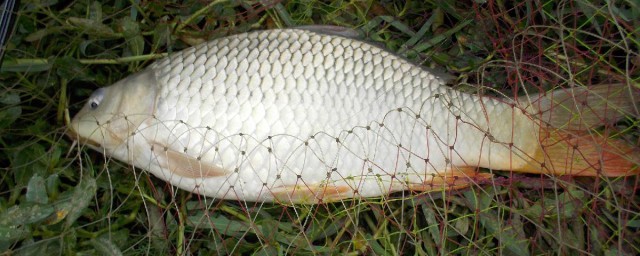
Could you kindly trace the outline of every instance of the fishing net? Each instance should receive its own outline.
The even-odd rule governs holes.
[[[638,104],[617,105],[606,95],[638,95],[640,6],[632,2],[550,1],[522,1],[514,4],[500,1],[441,1],[437,3],[394,1],[317,2],[299,1],[188,1],[168,4],[160,1],[91,3],[64,4],[51,1],[39,3],[23,3],[15,34],[10,41],[1,74],[0,125],[3,171],[0,202],[0,249],[11,253],[33,255],[40,253],[129,254],[352,254],[571,254],[638,254],[640,218],[637,175],[618,177],[578,177],[549,174],[542,164],[559,152],[579,160],[586,154],[585,145],[613,145],[626,149],[612,153],[638,164]],[[365,40],[437,72],[451,74],[450,86],[459,91],[493,98],[511,105],[514,113],[528,112],[530,118],[545,124],[556,113],[571,113],[558,131],[572,143],[564,152],[550,150],[558,140],[540,141],[549,148],[538,163],[542,173],[526,173],[502,169],[473,168],[420,189],[396,191],[387,195],[307,204],[284,202],[256,202],[237,199],[220,200],[181,190],[141,169],[89,149],[84,143],[74,144],[66,135],[65,120],[65,110],[76,113],[94,89],[108,85],[151,64],[156,58],[208,40],[261,28],[289,27],[304,24],[330,24],[358,28]],[[438,114],[473,124],[455,104],[444,97],[437,100],[447,111]],[[530,106],[541,106],[540,95],[559,96],[568,102],[532,114]],[[412,110],[412,125],[427,130],[431,125],[418,110]],[[590,98],[582,93],[598,86],[616,91],[598,90],[604,97]],[[446,154],[455,155],[461,151],[452,143]],[[494,142],[487,132],[486,145]],[[605,109],[592,115],[590,109]],[[510,140],[499,142],[509,148]],[[524,148],[513,148],[517,152],[526,152]],[[394,126],[381,121],[375,124]]]

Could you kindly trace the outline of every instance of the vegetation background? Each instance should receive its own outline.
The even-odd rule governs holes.
[[[360,29],[367,39],[423,65],[439,69],[456,76],[456,88],[472,92],[481,91],[503,97],[516,97],[526,90],[531,92],[604,83],[623,83],[639,89],[640,75],[640,7],[637,1],[536,0],[514,1],[490,0],[462,1],[379,1],[363,0],[221,1],[187,0],[183,1],[125,0],[90,1],[22,0],[19,15],[0,73],[0,252],[6,255],[106,255],[319,254],[406,254],[429,255],[445,254],[482,255],[489,254],[640,255],[640,202],[638,177],[606,178],[577,178],[497,172],[492,184],[477,185],[465,190],[424,193],[400,192],[389,197],[318,205],[285,205],[213,200],[181,191],[154,177],[81,146],[72,147],[72,141],[64,135],[68,113],[75,113],[93,89],[105,86],[139,70],[166,54],[215,38],[252,30],[324,23]],[[640,146],[638,118],[629,117],[618,123],[600,128],[596,131]]]

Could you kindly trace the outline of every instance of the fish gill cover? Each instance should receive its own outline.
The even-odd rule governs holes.
[[[555,254],[634,255],[640,252],[640,201],[637,175],[618,177],[575,177],[481,169],[477,172],[493,174],[492,178],[461,189],[429,192],[403,191],[386,196],[316,204],[286,204],[214,199],[183,191],[143,170],[88,149],[85,144],[75,144],[66,136],[69,113],[75,114],[94,90],[139,71],[164,55],[216,38],[256,30],[314,24],[330,24],[360,29],[364,39],[417,63],[454,75],[453,87],[457,90],[525,101],[533,94],[617,83],[630,91],[639,90],[640,64],[640,7],[634,1],[523,1],[514,4],[501,1],[191,1],[176,2],[146,1],[58,2],[54,1],[22,1],[14,35],[10,38],[0,74],[0,130],[2,181],[0,189],[0,252],[22,255],[59,254],[179,254],[368,254]],[[640,147],[638,114],[627,114],[619,120],[602,120],[586,130],[608,140],[622,141],[636,150]],[[573,120],[584,120],[578,112]]]

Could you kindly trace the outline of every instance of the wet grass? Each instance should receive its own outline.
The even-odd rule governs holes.
[[[22,1],[19,19],[0,71],[0,250],[7,254],[32,255],[55,254],[158,254],[343,254],[508,254],[513,255],[544,254],[636,255],[640,250],[640,203],[638,177],[614,178],[570,178],[497,172],[494,182],[456,191],[424,193],[401,192],[388,197],[328,204],[287,206],[205,198],[176,189],[142,171],[76,144],[64,136],[68,112],[75,113],[92,90],[112,83],[139,70],[166,54],[215,38],[252,30],[314,24],[332,24],[360,29],[367,39],[423,65],[453,74],[458,89],[474,92],[479,88],[490,94],[512,97],[562,87],[621,82],[637,88],[640,81],[640,6],[629,0],[613,4],[603,1],[524,1],[515,5],[499,1],[190,1],[167,3],[160,1],[47,1]],[[638,120],[630,116],[618,123],[597,130],[638,146]]]

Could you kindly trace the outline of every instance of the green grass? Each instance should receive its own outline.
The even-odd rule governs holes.
[[[64,135],[67,112],[76,113],[92,90],[112,83],[147,66],[161,56],[210,39],[251,30],[313,24],[331,24],[361,29],[368,39],[423,65],[454,74],[461,90],[476,92],[478,84],[488,93],[510,97],[569,86],[621,82],[637,88],[640,81],[640,6],[633,1],[564,1],[524,1],[514,6],[503,1],[222,1],[188,1],[167,4],[161,1],[77,1],[67,4],[62,1],[42,1],[23,1],[16,30],[10,41],[0,75],[0,250],[6,254],[32,255],[55,254],[153,254],[343,254],[460,254],[464,255],[491,254],[634,255],[640,253],[640,203],[638,178],[573,178],[497,173],[494,182],[457,191],[425,193],[401,192],[388,197],[328,204],[290,206],[214,200],[179,190],[144,172],[73,143]],[[630,116],[615,125],[597,129],[639,146],[639,120]]]

